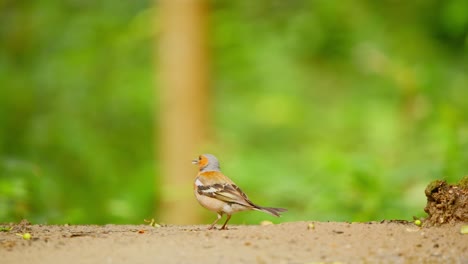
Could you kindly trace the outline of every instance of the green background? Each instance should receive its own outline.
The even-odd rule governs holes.
[[[423,216],[425,203],[424,188],[433,179],[444,179],[454,183],[468,172],[468,2],[463,0],[379,1],[298,0],[294,1],[210,1],[211,99],[211,133],[215,139],[214,149],[225,174],[233,178],[252,199],[262,205],[287,207],[290,211],[277,221],[313,220],[358,221],[389,219],[411,219],[412,215]],[[156,48],[158,41],[158,4],[153,1],[7,1],[0,2],[0,222],[17,221],[24,217],[35,223],[142,223],[144,218],[157,218],[159,163],[155,150],[158,146],[158,72]],[[232,223],[253,223],[272,218],[260,213],[243,213],[233,218]],[[207,223],[216,216],[207,213]]]

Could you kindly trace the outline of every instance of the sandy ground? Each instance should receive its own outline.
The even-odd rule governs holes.
[[[146,225],[114,225],[96,226],[90,225],[68,226],[46,225],[14,225],[12,230],[0,232],[0,264],[17,263],[70,263],[223,263],[393,263],[468,263],[468,236],[460,233],[461,224],[448,225],[441,227],[420,228],[412,223],[397,221],[385,222],[354,223],[332,222],[295,222],[263,226],[231,226],[229,230],[207,230],[207,226],[164,226],[157,228]],[[29,232],[33,237],[29,240],[25,240],[16,233]]]

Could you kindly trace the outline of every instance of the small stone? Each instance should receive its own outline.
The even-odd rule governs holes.
[[[463,225],[462,227],[461,225],[460,233],[463,234],[468,234],[468,225]]]
[[[262,226],[274,225],[273,224],[271,221],[263,220],[265,221],[261,221],[260,224]]]

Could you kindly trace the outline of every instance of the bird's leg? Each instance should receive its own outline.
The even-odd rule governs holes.
[[[227,230],[228,229],[227,226],[226,226],[231,217],[232,216],[228,214],[227,217],[226,221],[221,228],[221,230]]]
[[[218,213],[217,215],[217,219],[212,223],[208,229],[209,230],[213,229],[213,228],[217,222],[221,219],[222,215],[222,213]]]

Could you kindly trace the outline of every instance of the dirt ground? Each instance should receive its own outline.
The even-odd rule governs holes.
[[[464,176],[457,184],[449,184],[445,181],[437,180],[432,182],[426,187],[425,192],[427,203],[424,209],[428,214],[428,217],[424,221],[424,226],[436,226],[448,223],[463,222],[468,222],[468,176]]]
[[[157,228],[146,225],[107,225],[103,226],[85,225],[69,226],[59,225],[10,225],[11,230],[0,232],[0,264],[17,263],[62,263],[167,263],[290,263],[468,263],[468,234],[460,234],[462,223],[446,225],[439,227],[419,227],[414,224],[401,221],[386,221],[384,222],[352,223],[336,222],[294,222],[272,225],[231,226],[229,230],[207,230],[207,226],[164,226]],[[33,235],[29,241],[19,235],[27,232]]]

